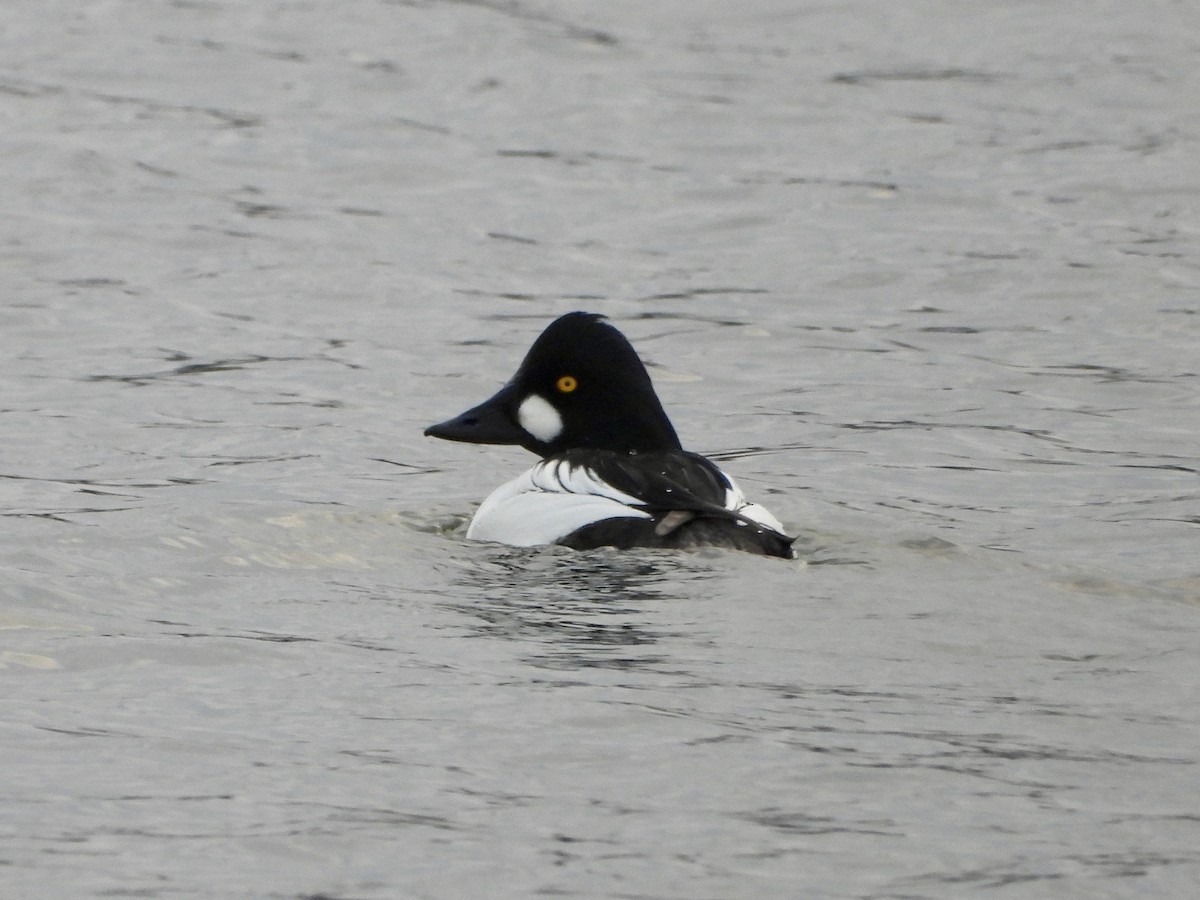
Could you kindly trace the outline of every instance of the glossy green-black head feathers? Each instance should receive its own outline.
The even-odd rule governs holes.
[[[595,448],[629,453],[680,448],[679,440],[656,395],[646,369],[627,339],[598,315],[574,311],[557,319],[537,338],[512,379],[495,396],[451,420],[427,428],[424,434],[445,439],[478,443],[517,444],[544,457],[573,448]]]

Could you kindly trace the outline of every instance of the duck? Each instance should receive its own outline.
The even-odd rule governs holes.
[[[578,311],[562,315],[547,326],[528,351],[513,377],[490,398],[451,419],[425,428],[424,435],[449,441],[520,446],[542,458],[531,468],[495,489],[474,512],[466,533],[467,539],[527,547],[557,545],[580,550],[610,547],[625,551],[634,548],[686,549],[717,547],[794,559],[793,541],[777,518],[759,504],[749,501],[733,479],[707,457],[684,450],[641,359],[627,338],[600,314]]]

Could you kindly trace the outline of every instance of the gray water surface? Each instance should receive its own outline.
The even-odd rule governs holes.
[[[0,14],[0,285],[0,895],[5,897],[308,898],[1190,898],[1200,893],[1200,250],[1200,13],[1191,3],[713,2],[40,2],[14,0]],[[528,551],[464,541],[462,524],[489,490],[533,461],[519,448],[457,446],[422,438],[421,429],[491,395],[552,317],[576,308],[606,313],[642,353],[686,446],[715,457],[799,536],[796,563],[726,553]]]

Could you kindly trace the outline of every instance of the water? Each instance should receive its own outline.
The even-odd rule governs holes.
[[[1195,896],[1200,882],[1197,385],[1200,338],[1196,13],[1187,3],[891,3],[351,3],[8,3],[0,84],[5,225],[0,367],[1,663],[0,879],[5,897],[393,898],[398,897],[878,898]],[[714,455],[800,537],[796,564],[725,553],[529,552],[463,541],[461,524],[489,489],[531,461],[521,450],[434,443],[420,429],[490,395],[550,318],[576,307],[606,313],[641,350],[686,446]]]

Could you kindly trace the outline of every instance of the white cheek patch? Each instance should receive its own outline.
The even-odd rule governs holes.
[[[563,426],[561,417],[552,405],[539,395],[533,394],[526,398],[518,407],[517,418],[521,427],[536,439],[544,443],[550,443],[561,434]]]

